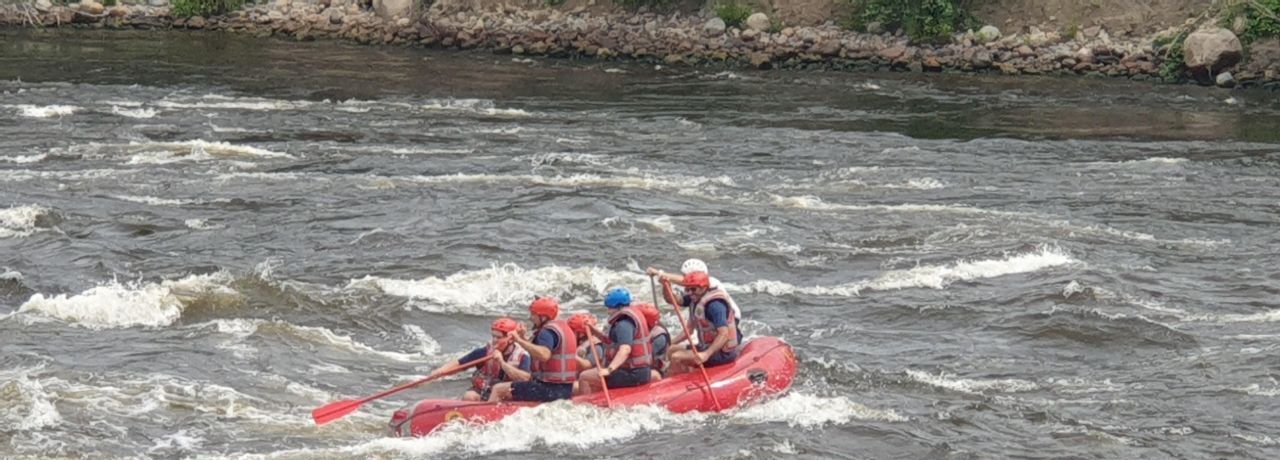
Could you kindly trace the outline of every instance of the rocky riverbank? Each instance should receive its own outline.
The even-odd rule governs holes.
[[[856,33],[828,23],[814,26],[783,27],[758,12],[740,27],[730,27],[710,13],[689,14],[571,8],[497,6],[478,10],[473,4],[439,1],[424,11],[391,8],[386,1],[340,0],[274,0],[216,17],[174,18],[164,0],[107,7],[93,0],[64,5],[38,0],[27,4],[0,8],[0,24],[121,28],[181,28],[214,30],[299,39],[345,39],[362,43],[490,50],[497,53],[607,59],[631,59],[671,65],[707,65],[728,67],[886,70],[920,72],[990,72],[1007,74],[1108,76],[1142,80],[1165,79],[1183,72],[1178,65],[1166,66],[1167,60],[1184,59],[1164,46],[1177,34],[1200,26],[1192,21],[1145,37],[1114,37],[1101,27],[1084,28],[1071,35],[1030,27],[1018,33],[1003,33],[993,26],[955,36],[952,43],[941,45],[914,45],[900,33]],[[1240,41],[1228,30],[1209,26],[1188,36],[1185,48],[1188,75],[1206,84],[1280,87],[1280,45],[1252,52],[1254,59],[1242,66]]]

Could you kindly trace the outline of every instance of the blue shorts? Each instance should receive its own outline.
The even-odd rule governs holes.
[[[641,367],[639,368],[620,368],[613,372],[606,378],[606,382],[609,388],[621,388],[638,386],[648,383],[650,379],[650,367]]]
[[[572,398],[573,384],[569,383],[562,384],[558,383],[549,383],[536,380],[513,382],[512,387],[512,399],[516,401],[540,401],[544,402]]]
[[[738,350],[736,349],[730,352],[719,351],[711,356],[703,363],[704,367],[712,367],[732,363],[738,356]],[[705,351],[707,347],[707,344],[699,344],[697,348],[700,351]]]

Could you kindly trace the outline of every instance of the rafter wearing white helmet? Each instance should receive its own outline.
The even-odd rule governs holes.
[[[717,289],[721,287],[721,283],[717,278],[710,276],[708,266],[704,261],[694,258],[686,260],[681,267],[682,274],[687,274],[694,272],[701,272],[708,273],[711,289]],[[743,317],[740,309],[734,300],[730,297],[728,302],[736,318],[740,321]]]

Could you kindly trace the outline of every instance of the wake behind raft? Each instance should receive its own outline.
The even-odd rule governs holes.
[[[614,407],[654,405],[676,413],[695,411],[706,412],[717,412],[753,403],[789,390],[797,370],[797,361],[792,347],[781,339],[774,337],[758,337],[746,343],[738,358],[732,363],[706,369],[707,380],[698,371],[672,376],[656,382],[635,387],[612,389],[609,393]],[[536,406],[538,402],[472,402],[456,400],[428,399],[396,411],[389,422],[389,430],[393,436],[424,436],[447,424],[461,422],[478,424],[494,422],[525,408]],[[572,402],[605,407],[607,403],[603,392],[573,398]]]

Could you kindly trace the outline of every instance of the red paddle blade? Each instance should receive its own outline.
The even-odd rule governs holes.
[[[323,425],[346,416],[360,407],[364,401],[356,400],[340,400],[312,410],[312,416],[316,425]]]

